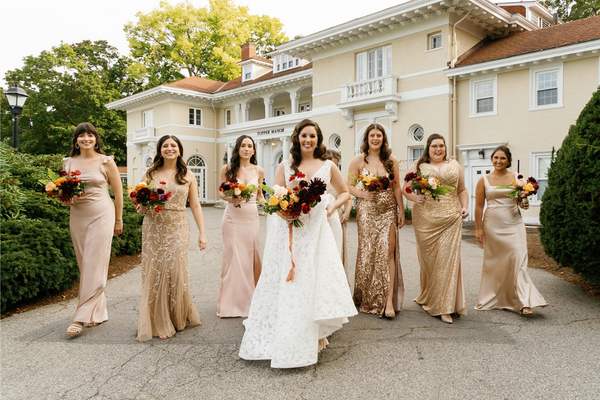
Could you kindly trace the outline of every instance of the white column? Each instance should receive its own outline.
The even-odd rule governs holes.
[[[283,159],[284,160],[285,160],[289,159],[290,155],[290,148],[291,140],[289,136],[285,136],[280,139],[282,139]]]
[[[227,162],[229,163],[231,160],[233,150],[234,146],[234,144],[232,143],[228,143],[226,144],[227,156]]]
[[[264,102],[265,112],[265,118],[271,118],[272,116],[272,108],[273,100],[271,96],[264,96],[263,98]]]
[[[242,116],[242,122],[248,122],[249,120],[249,112],[250,104],[247,102],[242,102],[240,104]]]
[[[242,122],[240,118],[240,112],[241,106],[238,102],[236,105],[235,103],[235,115],[236,119],[235,122],[237,124],[241,122]]]
[[[291,113],[295,115],[298,111],[299,105],[300,93],[295,90],[291,90],[293,91],[289,91],[291,103]]]
[[[258,166],[260,166],[264,168],[263,155],[263,147],[264,141],[259,139],[260,140],[256,140],[256,154],[257,162]]]

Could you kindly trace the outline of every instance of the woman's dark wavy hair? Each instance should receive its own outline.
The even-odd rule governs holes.
[[[508,160],[508,163],[506,168],[510,168],[512,164],[512,155],[508,147],[504,146],[505,145],[500,145],[494,149],[491,155],[490,160],[494,161],[493,160],[494,154],[498,151],[500,151],[504,152]]]
[[[164,166],[164,159],[161,153],[162,146],[166,140],[171,139],[175,141],[178,146],[180,152],[177,158],[176,164],[177,168],[177,172],[175,175],[175,182],[180,185],[186,184],[188,182],[185,178],[188,170],[187,166],[183,160],[183,147],[181,142],[176,136],[172,135],[165,135],[158,140],[156,150],[156,154],[154,158],[153,163],[149,168],[146,173],[147,176],[152,179],[157,172],[157,168]]]
[[[447,159],[447,150],[445,138],[442,135],[435,133],[433,134],[432,134],[428,137],[424,151],[422,155],[419,159],[417,163],[416,169],[418,171],[421,164],[426,163],[430,163],[431,161],[429,155],[429,149],[433,140],[438,139],[439,139],[443,140],[446,150],[444,156],[444,161],[448,160]]]
[[[292,164],[291,166],[295,173],[299,172],[298,167],[302,160],[299,138],[299,134],[305,127],[310,126],[314,127],[317,133],[318,142],[313,154],[316,159],[327,160],[330,158],[326,152],[326,148],[323,144],[323,134],[318,124],[310,119],[304,119],[296,125],[291,136],[292,145],[289,153],[292,155]]]
[[[382,132],[383,136],[383,141],[381,147],[380,146],[379,158],[388,173],[389,174],[393,174],[393,162],[390,158],[392,151],[388,146],[387,138],[384,127],[381,124],[373,123],[367,127],[363,136],[363,143],[361,147],[361,150],[364,155],[364,159],[365,163],[368,163],[367,158],[369,154],[369,149],[368,136],[371,131],[376,129]]]
[[[226,179],[236,179],[240,166],[240,158],[239,151],[241,147],[243,140],[247,138],[252,141],[253,149],[256,151],[255,143],[252,137],[247,135],[241,135],[236,141],[235,146],[233,150],[230,162],[226,171]],[[257,165],[256,153],[254,153],[249,160],[251,164]]]
[[[80,148],[76,147],[77,139],[81,134],[86,133],[90,133],[94,135],[96,140],[96,144],[94,147],[95,152],[105,155],[105,153],[102,149],[102,143],[98,133],[95,128],[91,123],[87,122],[83,122],[76,127],[72,141],[72,145],[70,153],[70,158],[81,154]]]

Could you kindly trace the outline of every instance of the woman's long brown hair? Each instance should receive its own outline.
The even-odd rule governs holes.
[[[255,143],[252,137],[247,135],[241,135],[237,140],[234,148],[232,154],[230,162],[226,170],[226,180],[237,179],[237,175],[240,167],[240,158],[239,151],[242,144],[243,140],[247,138],[252,141],[253,149],[256,151]],[[254,153],[249,160],[251,164],[257,165],[256,153]]]
[[[160,138],[157,143],[156,154],[154,158],[153,163],[147,171],[146,174],[149,178],[153,179],[153,177],[156,173],[158,168],[162,167],[164,164],[164,159],[161,153],[162,146],[166,140],[171,139],[175,141],[178,146],[180,152],[177,158],[176,164],[177,168],[177,172],[175,176],[175,182],[180,185],[183,185],[187,183],[187,180],[185,179],[188,169],[183,159],[183,147],[181,142],[176,136],[172,135],[165,135]]]
[[[330,158],[326,152],[326,148],[323,144],[323,134],[318,124],[310,119],[304,119],[296,125],[291,136],[292,145],[289,153],[292,155],[292,164],[291,166],[295,173],[299,172],[298,167],[302,160],[299,138],[299,134],[305,127],[310,126],[314,127],[317,133],[318,142],[313,154],[316,159],[326,160]]]
[[[421,164],[426,163],[430,163],[431,161],[429,155],[429,149],[433,140],[438,139],[439,139],[443,140],[445,148],[446,148],[444,156],[444,161],[448,160],[447,159],[447,156],[448,150],[446,146],[446,142],[444,137],[439,134],[436,133],[432,134],[428,137],[424,151],[422,155],[419,159],[416,168],[418,172]]]
[[[70,158],[81,154],[80,148],[76,147],[78,136],[85,133],[90,133],[94,136],[96,140],[96,144],[94,147],[95,152],[105,155],[105,153],[102,149],[102,143],[98,133],[95,128],[91,123],[87,122],[83,122],[76,127],[72,141],[72,146],[70,154]]]
[[[364,159],[365,163],[368,163],[367,158],[369,154],[369,147],[368,138],[369,134],[372,130],[376,129],[382,132],[383,136],[383,141],[381,147],[380,146],[379,158],[389,175],[393,174],[393,162],[390,158],[392,151],[388,146],[387,136],[386,135],[385,130],[381,124],[373,123],[367,127],[363,136],[363,143],[361,149],[364,155]]]

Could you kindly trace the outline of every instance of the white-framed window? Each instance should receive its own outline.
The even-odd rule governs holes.
[[[540,110],[563,107],[563,68],[562,64],[550,67],[530,68],[530,111],[536,110]]]
[[[242,81],[245,82],[251,80],[252,80],[252,65],[247,65],[243,66],[243,77]]]
[[[380,48],[357,54],[356,62],[357,64],[357,81],[361,81],[370,79],[374,79],[386,75],[391,75],[392,61],[392,47],[390,46]]]
[[[548,181],[547,173],[550,167],[552,151],[530,151],[530,176],[534,177],[538,182],[539,187],[536,195],[532,199],[531,205],[540,205],[542,197],[547,187]]]
[[[425,135],[424,130],[420,125],[413,125],[409,130],[409,138],[413,143],[417,143],[421,142]]]
[[[226,126],[231,125],[231,109],[226,109],[225,112],[225,124]]]
[[[408,147],[408,165],[409,167],[416,161],[421,157],[424,151],[424,146],[410,146],[412,147]]]
[[[339,150],[341,146],[341,137],[337,134],[332,134],[329,141],[330,148],[334,149],[335,150]]]
[[[142,128],[153,127],[153,110],[147,110],[142,112]]]
[[[284,107],[274,108],[274,116],[280,116],[285,115],[285,109]]]
[[[307,112],[311,110],[310,102],[305,102],[307,103],[300,103],[299,106],[299,112]]]
[[[202,202],[206,201],[206,163],[203,157],[199,155],[192,155],[187,161],[187,165],[188,167],[194,175],[197,181],[199,193],[199,200]]]
[[[301,66],[301,59],[297,58],[287,55],[280,55],[275,57],[274,64],[274,69],[275,73],[287,70]]]
[[[436,32],[438,33],[433,33],[429,35],[428,36],[428,50],[432,50],[441,49],[442,47],[442,36],[441,32]]]
[[[192,125],[201,126],[202,124],[202,109],[190,107],[189,110],[189,124]]]
[[[492,75],[470,80],[470,117],[479,117],[497,115],[497,75]]]

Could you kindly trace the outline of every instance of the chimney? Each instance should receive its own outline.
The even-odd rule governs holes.
[[[241,46],[241,61],[244,61],[256,56],[256,51],[257,45],[249,42],[242,45]]]

